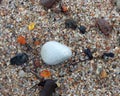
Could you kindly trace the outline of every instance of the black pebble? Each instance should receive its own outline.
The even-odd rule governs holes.
[[[25,53],[18,53],[17,55],[10,59],[10,64],[15,65],[21,65],[28,61],[28,55]]]
[[[114,53],[110,52],[111,53],[103,53],[102,58],[110,57],[113,58],[114,57]]]
[[[86,27],[81,25],[79,28],[78,26],[78,28],[82,34],[85,34],[86,31]]]
[[[84,52],[88,57],[91,61],[93,59],[92,52],[91,53],[90,49],[85,49]]]
[[[72,19],[66,19],[65,22],[65,28],[72,28],[74,31],[77,27],[77,23]]]

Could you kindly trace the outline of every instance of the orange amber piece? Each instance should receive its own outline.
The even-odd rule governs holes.
[[[20,35],[17,39],[17,42],[23,45],[27,43],[26,42],[25,37],[21,36]]]
[[[48,70],[44,70],[40,72],[40,76],[46,78],[50,77],[51,76],[51,72]]]

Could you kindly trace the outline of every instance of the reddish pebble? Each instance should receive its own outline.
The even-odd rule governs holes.
[[[42,67],[40,66],[40,62],[37,58],[35,61],[34,59],[34,66],[37,67]]]
[[[57,0],[40,0],[41,4],[46,7],[49,8],[51,8],[55,2]]]
[[[96,25],[105,36],[109,36],[110,33],[111,35],[112,27],[107,21],[102,18],[97,18],[96,21],[95,25]]]

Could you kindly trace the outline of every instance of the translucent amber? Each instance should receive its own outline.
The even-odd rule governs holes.
[[[51,72],[48,70],[44,70],[40,72],[40,76],[46,78],[50,77],[51,76]]]
[[[29,30],[33,30],[35,26],[35,22],[34,24],[33,22],[29,24],[28,27]]]
[[[27,43],[26,42],[25,37],[21,36],[20,35],[17,39],[17,42],[23,45]]]

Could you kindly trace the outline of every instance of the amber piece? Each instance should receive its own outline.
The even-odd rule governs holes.
[[[30,31],[34,29],[35,25],[35,23],[33,22],[29,24],[28,27],[28,28]]]
[[[51,72],[48,70],[44,70],[40,72],[40,76],[46,78],[50,77],[51,76]]]
[[[23,45],[27,43],[26,42],[25,37],[21,36],[18,36],[17,41],[19,43]]]

